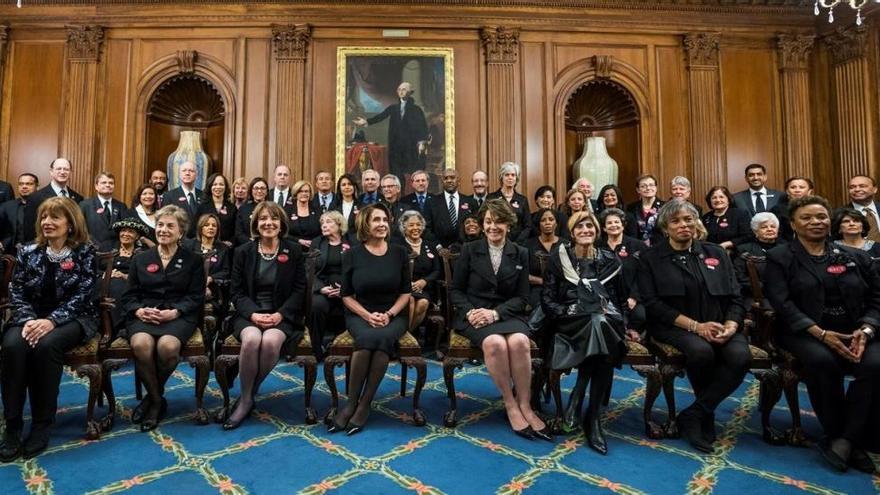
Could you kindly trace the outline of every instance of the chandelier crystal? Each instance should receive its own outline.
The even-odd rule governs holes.
[[[834,8],[841,4],[847,4],[852,9],[857,11],[856,24],[858,25],[862,25],[863,19],[861,15],[861,9],[871,0],[816,0],[814,6],[814,13],[816,16],[820,15],[821,11],[820,7],[828,9],[828,23],[834,23]],[[880,3],[880,0],[874,0],[875,3]]]

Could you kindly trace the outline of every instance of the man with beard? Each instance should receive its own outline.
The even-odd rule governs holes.
[[[148,183],[151,184],[155,190],[158,204],[157,203],[157,208],[161,208],[163,205],[162,201],[164,193],[166,192],[168,179],[166,172],[157,169],[152,172]]]
[[[18,176],[18,198],[9,200],[0,205],[0,244],[4,253],[12,255],[16,254],[18,245],[24,242],[24,217],[25,207],[29,201],[30,196],[34,193],[39,185],[39,179],[35,174],[25,173]]]
[[[754,163],[747,166],[745,170],[745,177],[749,185],[748,189],[738,192],[734,196],[735,206],[749,212],[750,217],[760,212],[769,211],[779,202],[783,195],[782,191],[771,189],[765,187],[767,180],[766,168],[760,164]]]

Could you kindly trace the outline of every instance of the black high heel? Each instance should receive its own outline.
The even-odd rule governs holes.
[[[256,403],[252,403],[246,414],[243,415],[240,420],[235,421],[228,419],[223,423],[222,428],[227,431],[237,429],[243,422],[246,419],[250,416]]]
[[[599,417],[590,417],[584,426],[585,426],[588,446],[597,452],[603,455],[607,455],[608,449],[606,440]]]
[[[145,412],[149,403],[149,397],[146,397],[139,402],[139,403],[133,410],[131,415],[131,419],[132,423],[137,424],[141,424],[144,418]]]
[[[346,433],[347,436],[351,436],[363,431],[365,424],[358,425],[350,421],[348,425],[349,427]]]
[[[535,432],[531,426],[526,426],[525,428],[518,430],[513,430],[515,434],[521,437],[531,440],[535,439]]]
[[[550,427],[545,425],[544,429],[538,430],[533,430],[533,435],[537,438],[550,442],[555,442],[554,436]]]
[[[163,397],[160,404],[158,413],[155,418],[150,418],[146,416],[146,411],[142,422],[140,426],[140,431],[145,432],[153,430],[157,428],[160,421],[164,418],[167,413],[167,400]]]

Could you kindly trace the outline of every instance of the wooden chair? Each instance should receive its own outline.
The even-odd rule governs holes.
[[[416,370],[417,376],[413,394],[413,425],[423,427],[426,423],[426,416],[419,406],[420,396],[426,380],[427,374],[426,362],[422,354],[422,349],[418,341],[408,330],[398,339],[399,355],[398,360],[401,366],[401,373],[400,396],[405,397],[406,393],[408,369],[412,367]],[[346,370],[346,397],[350,394],[348,379],[350,362],[354,349],[354,339],[350,332],[346,330],[334,339],[324,360],[324,375],[325,381],[331,392],[331,407],[323,419],[325,424],[330,425],[338,409],[338,394],[334,369],[338,366],[344,365]],[[412,275],[414,253],[409,254],[409,268]]]
[[[448,350],[442,361],[444,380],[447,390],[447,395],[450,402],[450,408],[444,415],[444,426],[451,428],[457,425],[457,400],[454,383],[454,373],[456,368],[462,368],[465,362],[473,360],[483,360],[483,353],[479,347],[472,345],[471,341],[458,333],[452,327],[454,309],[451,304],[447,303],[444,308],[446,325],[449,338]],[[530,345],[531,363],[533,375],[532,384],[532,398],[537,397],[541,387],[542,365],[543,361],[540,349],[534,340],[530,339]],[[447,249],[441,249],[440,254],[443,261],[445,301],[449,301],[449,294],[452,283],[452,264],[458,257],[460,253],[454,253]]]
[[[128,361],[134,359],[134,355],[127,339],[113,335],[112,322],[107,308],[102,319],[103,334],[99,343],[99,351],[103,388],[103,392],[108,402],[108,414],[100,421],[101,431],[110,431],[114,425],[116,413],[116,404],[112,381],[112,372],[117,370]],[[180,355],[181,359],[186,361],[196,370],[195,383],[196,411],[194,418],[197,424],[205,425],[210,422],[208,413],[203,406],[203,399],[210,372],[210,364],[206,346],[202,333],[203,329],[207,332],[215,330],[205,326],[215,324],[209,319],[205,319],[204,307],[199,319],[203,322],[203,326],[197,328],[187,342],[182,345]],[[144,395],[139,381],[135,377],[135,391],[137,400],[141,400]],[[108,309],[113,306],[116,302],[107,296],[105,303]],[[205,273],[208,274],[210,261],[208,252],[205,259]]]
[[[787,444],[794,446],[808,446],[809,442],[801,426],[801,420],[798,390],[798,384],[802,379],[803,370],[797,359],[789,352],[776,346],[773,340],[773,334],[775,326],[775,311],[765,304],[762,283],[757,264],[766,262],[765,258],[744,253],[742,257],[746,263],[753,300],[750,312],[753,323],[750,339],[753,344],[766,352],[772,360],[773,368],[763,379],[760,398],[762,427],[762,438],[768,443],[776,445]],[[770,416],[783,391],[791,414],[792,427],[783,433],[773,428],[770,423]]]
[[[223,405],[214,417],[215,422],[224,423],[232,412],[230,405],[230,390],[238,373],[238,363],[241,346],[241,342],[232,335],[231,325],[232,315],[224,319],[223,328],[220,336],[221,342],[214,364],[214,374],[223,396]],[[311,405],[311,397],[317,375],[317,361],[313,349],[309,331],[306,326],[303,333],[303,337],[297,342],[291,341],[285,342],[282,353],[287,361],[295,363],[304,369],[305,387],[305,420],[307,424],[317,424],[317,413]],[[315,280],[315,264],[319,251],[311,250],[304,254],[307,277],[305,290],[304,315],[307,322],[311,312],[312,292]]]

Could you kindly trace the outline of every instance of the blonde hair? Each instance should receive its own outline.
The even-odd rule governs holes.
[[[325,219],[329,219],[335,222],[338,226],[340,230],[340,235],[345,235],[348,230],[348,224],[345,220],[341,212],[334,210],[328,210],[319,217],[319,223],[322,223]]]
[[[35,243],[39,246],[43,246],[47,245],[48,241],[44,236],[40,227],[40,223],[44,217],[48,216],[65,218],[68,223],[67,239],[64,244],[71,248],[76,248],[89,241],[89,235],[84,217],[81,211],[74,201],[68,198],[62,197],[54,197],[46,200],[39,206],[35,225],[36,233]]]
[[[291,196],[295,198],[303,187],[308,186],[309,190],[309,200],[311,200],[314,193],[314,189],[309,181],[305,180],[300,180],[295,183],[291,188]]]

